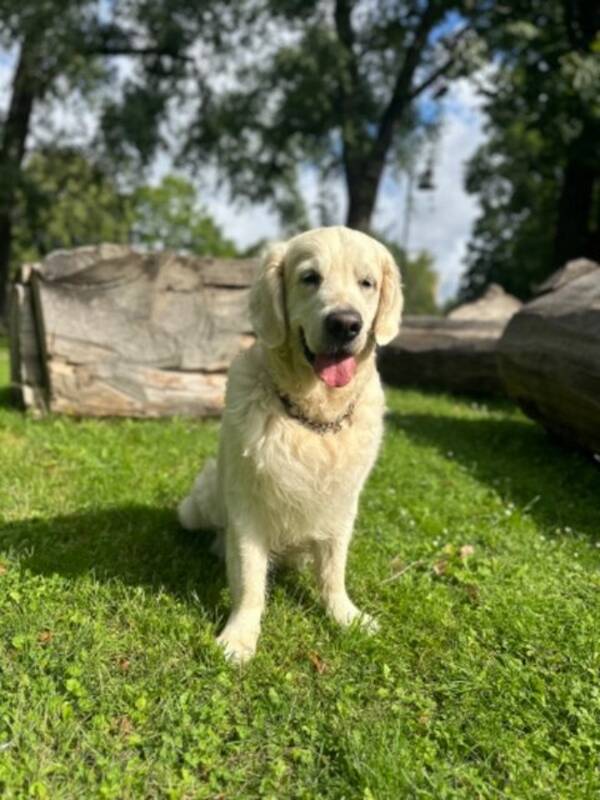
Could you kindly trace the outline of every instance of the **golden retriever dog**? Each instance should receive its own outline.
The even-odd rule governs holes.
[[[231,614],[218,640],[228,657],[242,663],[255,653],[265,601],[269,560],[309,555],[314,564],[319,590],[327,613],[343,627],[356,622],[373,632],[377,623],[354,605],[345,588],[346,561],[361,489],[375,461],[383,431],[384,396],[375,364],[375,346],[389,342],[398,332],[403,301],[398,268],[387,249],[367,235],[341,226],[312,230],[268,248],[250,294],[250,315],[258,341],[234,360],[230,369],[217,460],[209,460],[178,509],[179,522],[187,529],[218,529],[224,547],[232,604]]]

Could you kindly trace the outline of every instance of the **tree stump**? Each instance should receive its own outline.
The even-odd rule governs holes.
[[[248,293],[257,263],[253,260],[198,258],[170,252],[156,253],[141,252],[129,247],[106,244],[53,253],[40,263],[25,267],[12,295],[11,334],[11,376],[26,407],[78,415],[152,417],[178,415],[216,415],[222,412],[227,369],[235,354],[254,341],[248,314]]]

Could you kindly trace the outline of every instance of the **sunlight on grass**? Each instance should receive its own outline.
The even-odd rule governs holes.
[[[555,447],[538,428],[507,404],[483,404],[414,392],[390,392],[386,440],[379,463],[364,492],[349,571],[351,594],[383,623],[378,637],[336,630],[320,612],[310,574],[275,575],[258,656],[243,673],[225,664],[212,642],[228,606],[223,569],[208,552],[208,539],[179,531],[172,509],[217,441],[218,423],[194,421],[78,421],[56,417],[35,421],[9,406],[5,390],[0,408],[0,586],[2,694],[0,698],[0,789],[3,797],[344,798],[590,798],[599,795],[600,691],[598,687],[600,616],[600,472],[591,462]],[[7,379],[7,357],[0,351],[3,385]]]

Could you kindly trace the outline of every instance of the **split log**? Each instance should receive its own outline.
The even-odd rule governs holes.
[[[10,307],[9,332],[11,376],[11,383],[18,402],[24,407],[39,410],[45,410],[47,403],[45,387],[47,383],[44,367],[41,357],[37,327],[36,327],[30,286],[24,283],[19,283],[12,286],[10,296]],[[24,276],[29,276],[26,270]]]
[[[472,302],[462,304],[448,313],[447,319],[483,321],[489,320],[506,322],[522,307],[522,302],[515,297],[509,294],[498,284],[491,284],[480,298]]]
[[[411,386],[471,394],[504,394],[504,388],[499,376],[496,359],[496,345],[505,325],[504,321],[461,320],[421,316],[409,316],[404,319],[400,333],[390,344],[380,350],[378,361],[380,372],[385,383],[396,386]]]
[[[588,259],[580,258],[568,262],[566,265],[553,273],[542,283],[535,287],[535,294],[540,295],[551,291],[555,291],[568,283],[593,271],[598,268],[598,264]]]
[[[30,269],[27,281],[14,289],[21,299],[12,326],[12,339],[17,340],[13,361],[13,379],[20,386],[24,404],[39,407],[45,395],[49,410],[78,415],[113,416],[214,415],[222,412],[227,368],[235,355],[254,341],[248,314],[248,293],[257,263],[252,260],[197,258],[169,252],[157,253],[140,252],[129,247],[107,244],[54,253]],[[23,336],[31,321],[25,309],[30,307],[38,350],[30,358],[37,371],[31,383],[36,386],[36,397],[26,391],[28,361],[24,358],[31,336]]]
[[[580,276],[567,281],[556,280],[557,288],[527,304],[513,317],[499,343],[499,367],[508,392],[521,406],[528,415],[542,423],[549,431],[566,441],[600,454],[600,266],[590,270],[589,263]]]

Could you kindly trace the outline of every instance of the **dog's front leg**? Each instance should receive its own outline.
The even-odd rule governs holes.
[[[228,580],[232,599],[232,611],[225,627],[217,640],[224,650],[227,657],[241,663],[250,659],[254,654],[260,631],[261,617],[264,610],[268,561],[268,550],[262,542],[247,535],[241,535],[232,526],[226,533],[226,556]]]
[[[314,548],[316,575],[321,597],[327,612],[337,623],[343,626],[348,626],[356,621],[371,634],[378,630],[378,623],[369,615],[359,610],[354,604],[348,595],[345,584],[345,576],[347,556],[352,532],[351,529],[344,534],[330,540],[315,543]]]

